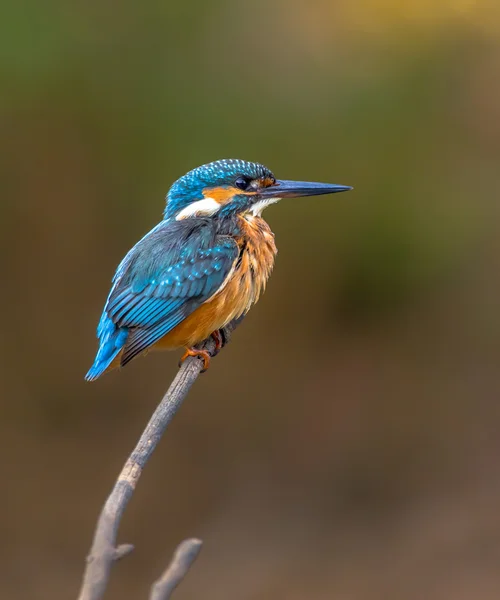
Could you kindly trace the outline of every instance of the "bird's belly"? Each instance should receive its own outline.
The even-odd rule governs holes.
[[[162,350],[178,348],[184,346],[189,347],[193,346],[209,337],[212,332],[224,326],[227,322],[225,316],[228,311],[225,307],[221,297],[203,305],[197,309],[183,321],[162,338],[155,344],[154,349]]]

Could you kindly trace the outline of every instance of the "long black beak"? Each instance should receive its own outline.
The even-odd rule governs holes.
[[[259,192],[259,197],[264,199],[271,198],[284,198],[301,197],[337,193],[351,190],[353,187],[340,185],[311,182],[307,182],[284,180],[276,180],[276,185],[264,189]]]

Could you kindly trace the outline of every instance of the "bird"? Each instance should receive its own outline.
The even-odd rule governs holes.
[[[262,215],[264,208],[282,199],[329,194],[351,190],[351,186],[277,179],[269,169],[260,163],[236,159],[223,159],[203,165],[190,171],[175,182],[167,193],[163,219],[127,253],[117,268],[97,329],[99,345],[94,363],[84,378],[90,382],[116,367],[123,367],[136,357],[150,350],[186,348],[180,362],[192,355],[203,360],[203,372],[207,369],[211,359],[224,343],[223,328],[235,319],[241,318],[258,301],[272,272],[277,251],[273,233]],[[215,352],[211,354],[195,346],[211,336],[215,339]]]

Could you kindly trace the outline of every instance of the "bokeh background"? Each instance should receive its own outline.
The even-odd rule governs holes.
[[[191,168],[218,158],[235,157],[264,162],[280,177],[353,184],[356,191],[332,197],[284,201],[266,212],[281,251],[268,290],[207,374],[198,381],[144,473],[120,528],[120,542],[134,542],[137,551],[114,568],[108,599],[142,599],[181,539],[195,534],[206,542],[201,556],[175,599],[233,600],[496,599],[500,593],[500,272],[500,18],[498,3],[478,0],[359,0],[139,2],[28,0],[4,4],[0,26],[1,315],[0,376],[2,483],[0,515],[0,597],[11,600],[75,598],[98,512],[123,462],[176,371],[178,354],[152,354],[90,385],[82,381],[96,351],[95,329],[114,269],[126,251],[161,218],[164,196],[172,182]]]

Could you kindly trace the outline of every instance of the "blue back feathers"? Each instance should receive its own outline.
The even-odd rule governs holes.
[[[163,221],[141,240],[127,255],[119,267],[98,328],[99,348],[94,364],[86,376],[86,380],[94,380],[104,372],[121,351],[120,362],[122,366],[154,344],[217,292],[225,280],[239,254],[237,243],[227,235],[219,236],[215,221],[208,218],[194,219]]]
[[[237,159],[224,159],[203,165],[189,172],[174,183],[167,194],[167,202],[164,215],[167,220],[194,201],[203,199],[203,189],[224,186],[232,186],[237,178],[241,176],[251,179],[274,177],[271,171],[261,164]]]

